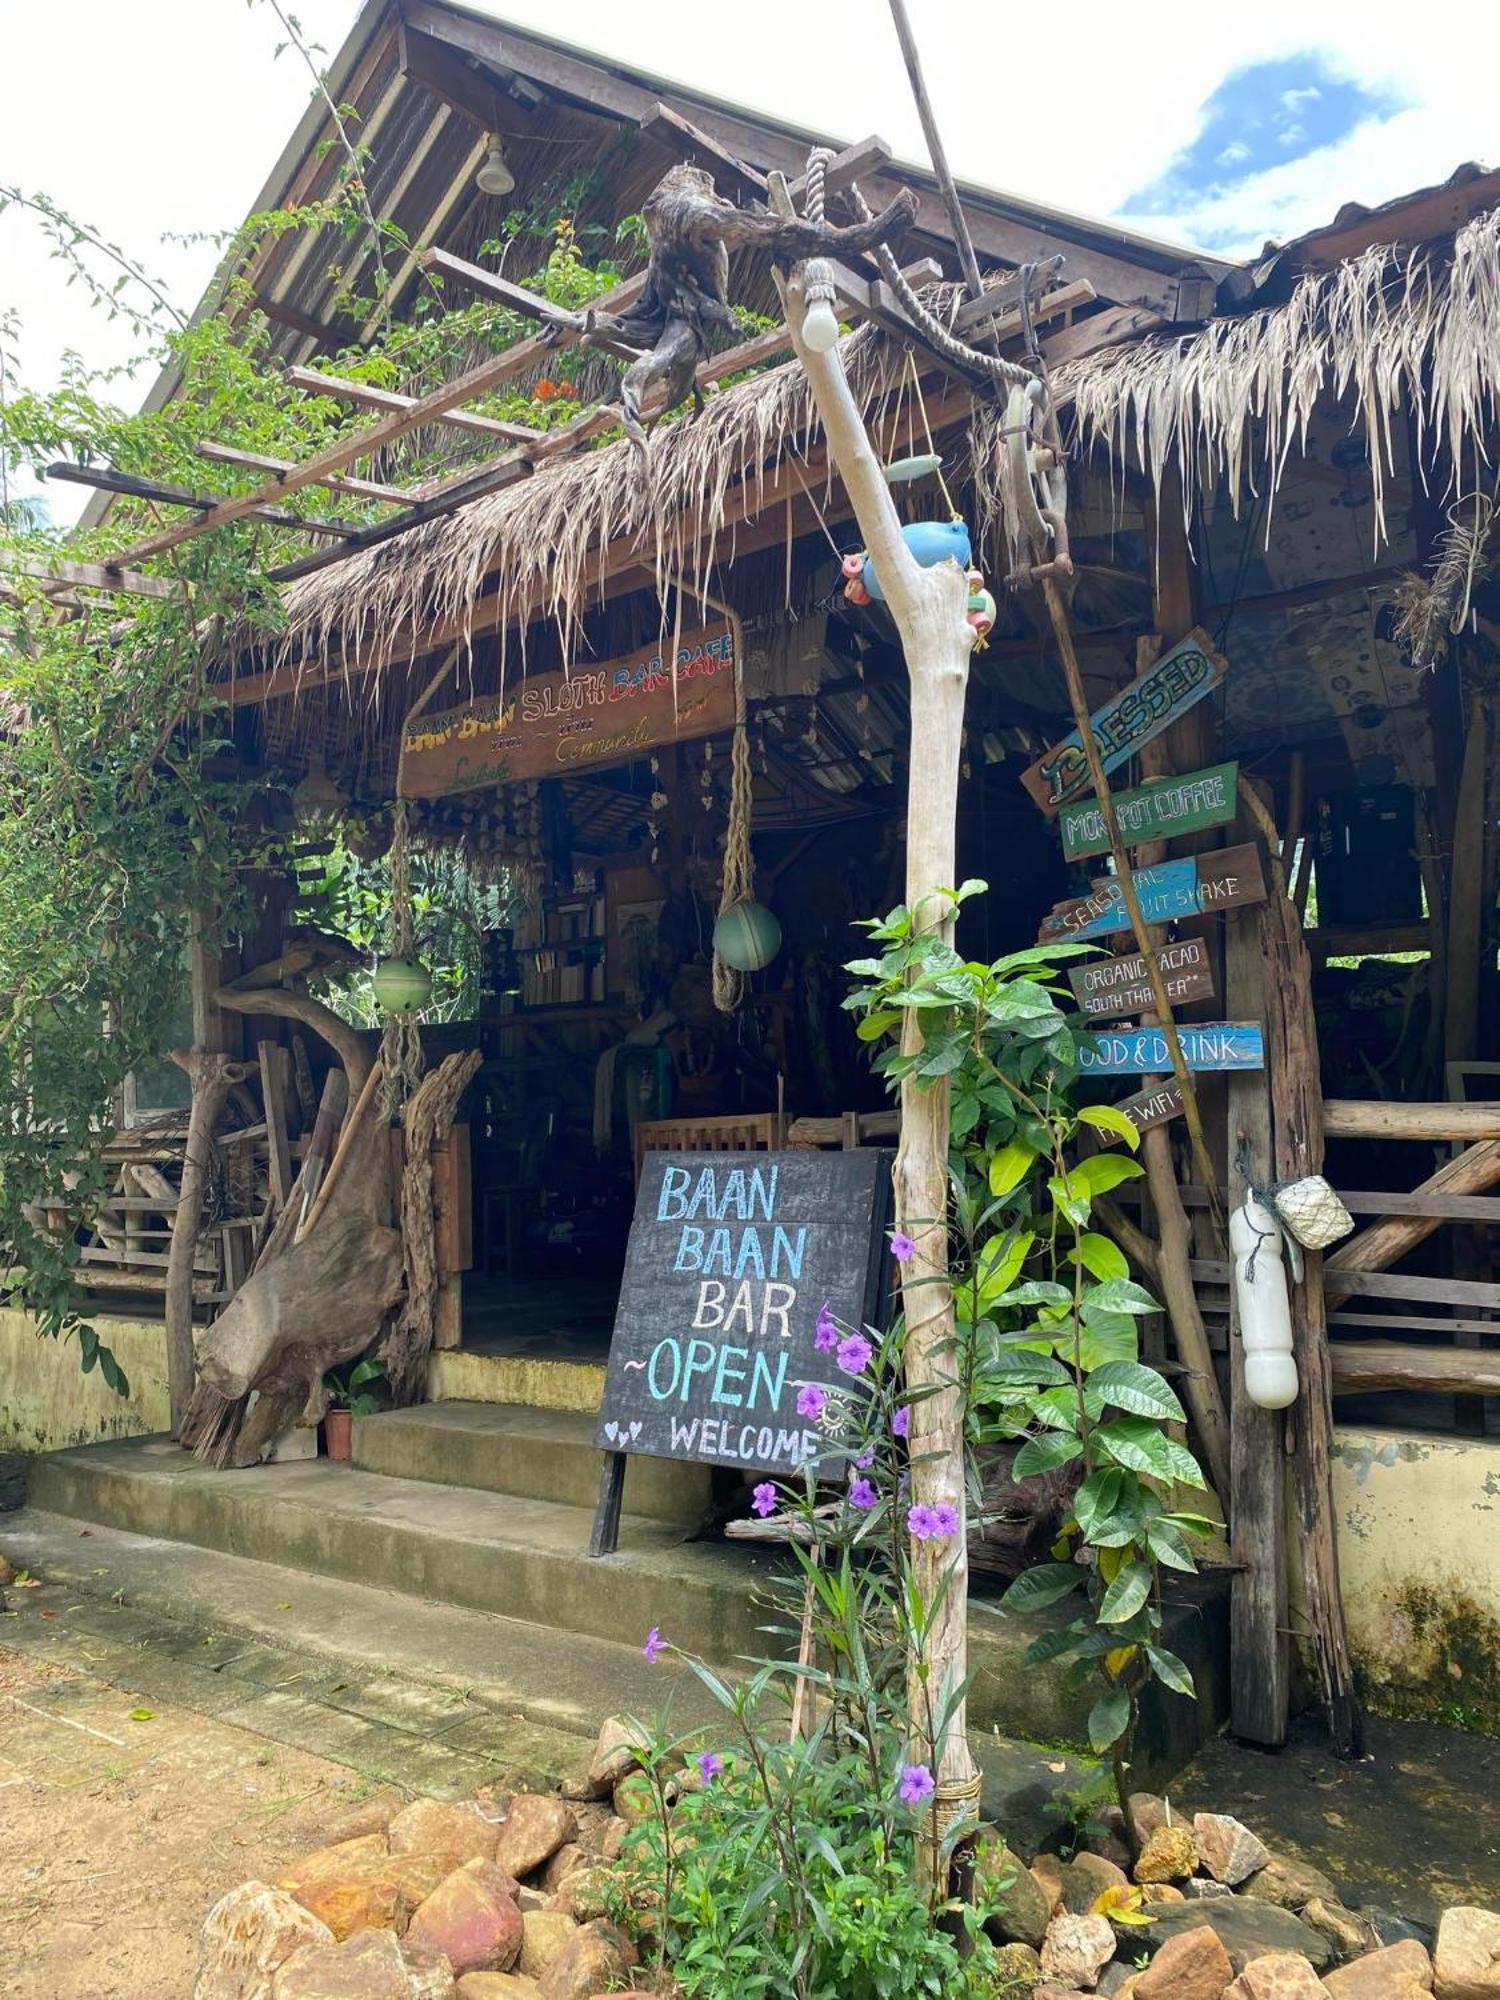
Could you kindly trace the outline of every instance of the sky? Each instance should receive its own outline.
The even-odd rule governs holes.
[[[1066,10],[971,0],[908,0],[938,118],[958,175],[1233,258],[1328,222],[1347,200],[1372,205],[1445,178],[1465,159],[1500,166],[1500,9],[1490,0],[1426,0],[1418,18],[1387,0],[1271,0],[1231,8],[1195,0],[1075,0]],[[307,101],[312,79],[264,0],[0,0],[6,73],[0,112],[0,183],[43,192],[137,256],[189,310],[217,260],[206,234],[232,227],[248,212]],[[926,157],[885,0],[762,0],[751,10],[681,0],[478,0],[485,10],[847,140],[878,131],[905,157]],[[20,372],[39,388],[54,384],[68,348],[98,368],[126,368],[138,346],[127,328],[90,307],[26,214],[0,214],[0,310],[18,313]],[[331,56],[357,14],[356,0],[292,0],[305,33]],[[142,370],[117,382],[120,401],[134,400],[151,377]],[[76,511],[58,496],[57,518]]]

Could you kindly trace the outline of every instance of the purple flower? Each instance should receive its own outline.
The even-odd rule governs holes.
[[[814,1384],[806,1384],[800,1389],[795,1407],[800,1416],[816,1421],[821,1415],[827,1403],[826,1391]]]
[[[838,1344],[836,1359],[841,1370],[852,1375],[859,1375],[868,1366],[873,1354],[873,1348],[869,1340],[861,1334],[851,1333]]]
[[[699,1754],[696,1761],[700,1774],[705,1785],[710,1784],[723,1772],[723,1757],[713,1752],[704,1752]]]
[[[903,1804],[915,1808],[932,1796],[935,1790],[935,1781],[929,1768],[924,1765],[903,1765],[901,1769],[898,1795]]]
[[[891,1426],[892,1432],[896,1437],[904,1439],[908,1436],[910,1412],[908,1406],[902,1406],[896,1410],[893,1416]]]
[[[934,1523],[934,1535],[940,1537],[950,1537],[958,1532],[959,1520],[956,1508],[948,1503],[941,1503],[933,1509]]]
[[[876,1455],[873,1447],[857,1457],[854,1462],[857,1470],[864,1471],[873,1465]]]
[[[876,1488],[870,1480],[862,1476],[852,1480],[848,1490],[848,1498],[851,1505],[857,1509],[868,1510],[877,1504],[877,1495]]]
[[[821,1352],[831,1352],[838,1346],[839,1338],[836,1322],[830,1308],[829,1302],[825,1299],[820,1308],[817,1316],[815,1335],[815,1347]]]
[[[661,1651],[666,1643],[661,1638],[659,1627],[653,1626],[648,1633],[642,1649],[643,1654],[649,1663],[655,1664]]]
[[[892,1236],[890,1245],[892,1254],[898,1261],[904,1263],[912,1258],[916,1247],[913,1239],[904,1230],[897,1230]]]
[[[777,1503],[777,1490],[772,1482],[761,1482],[754,1487],[752,1497],[753,1511],[763,1518],[773,1513]]]
[[[908,1511],[907,1524],[909,1533],[917,1540],[924,1541],[931,1538],[936,1532],[935,1514],[933,1509],[924,1503],[914,1504]]]

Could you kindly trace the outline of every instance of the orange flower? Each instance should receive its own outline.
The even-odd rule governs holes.
[[[549,401],[559,393],[559,385],[548,378],[543,377],[538,380],[533,391],[534,399],[538,401]]]

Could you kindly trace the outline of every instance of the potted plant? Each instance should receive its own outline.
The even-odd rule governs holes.
[[[325,1373],[324,1382],[330,1398],[323,1425],[326,1456],[331,1460],[349,1461],[352,1453],[352,1422],[354,1417],[378,1413],[385,1405],[378,1386],[384,1383],[386,1372],[383,1362],[371,1355]]]

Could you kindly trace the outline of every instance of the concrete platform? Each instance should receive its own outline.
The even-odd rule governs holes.
[[[594,1445],[595,1417],[571,1411],[474,1401],[426,1403],[353,1421],[353,1463],[358,1469],[423,1482],[439,1471],[445,1484],[542,1500],[591,1511],[597,1499],[602,1455]],[[624,1497],[626,1514],[695,1530],[708,1514],[712,1498],[711,1468],[696,1463],[633,1456],[628,1460]]]
[[[684,1531],[631,1513],[624,1516],[619,1553],[596,1561],[586,1555],[591,1509],[556,1501],[419,1480],[319,1460],[222,1473],[207,1469],[166,1440],[144,1439],[69,1450],[36,1460],[29,1494],[33,1509],[278,1567],[277,1573],[339,1579],[393,1593],[386,1620],[422,1632],[430,1603],[490,1614],[537,1629],[539,1641],[597,1640],[633,1652],[653,1624],[682,1646],[719,1665],[786,1654],[789,1617],[772,1587],[786,1559],[765,1549],[685,1539]],[[1093,1690],[1071,1688],[1065,1668],[1025,1664],[1025,1647],[1055,1614],[1030,1619],[1005,1615],[994,1598],[971,1599],[971,1715],[976,1727],[1042,1744],[1083,1746]],[[1221,1723],[1224,1709],[1224,1607],[1221,1593],[1205,1584],[1172,1606],[1164,1640],[1192,1666],[1201,1696],[1196,1704],[1164,1694],[1144,1715],[1138,1763],[1143,1775],[1175,1768]]]

